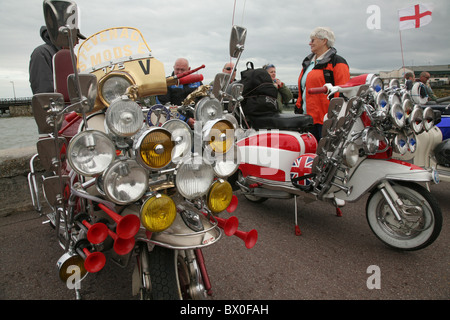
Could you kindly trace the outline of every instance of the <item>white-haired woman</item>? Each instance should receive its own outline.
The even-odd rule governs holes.
[[[313,116],[314,127],[311,131],[319,142],[320,141],[324,115],[328,112],[329,101],[326,95],[318,94],[312,95],[307,92],[309,88],[321,87],[326,83],[331,83],[334,85],[341,85],[347,83],[350,78],[349,68],[346,60],[337,54],[337,50],[334,48],[335,36],[331,29],[324,27],[318,27],[311,32],[309,44],[311,48],[311,53],[304,60],[302,64],[302,70],[299,77],[298,83],[299,93],[295,110],[296,113],[305,113]]]

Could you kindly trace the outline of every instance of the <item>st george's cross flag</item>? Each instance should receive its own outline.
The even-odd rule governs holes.
[[[431,4],[418,4],[413,6],[405,8],[398,10],[399,20],[399,29],[402,30],[422,27],[423,26],[429,24],[432,20],[432,10],[433,8]]]

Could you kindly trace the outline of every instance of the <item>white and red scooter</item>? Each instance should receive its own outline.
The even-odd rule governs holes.
[[[286,199],[295,198],[295,213],[296,235],[301,234],[297,221],[297,195],[307,202],[318,200],[328,202],[335,206],[338,214],[346,202],[355,202],[366,194],[370,193],[366,206],[367,221],[375,235],[388,246],[404,250],[418,250],[430,245],[439,235],[442,225],[442,213],[432,194],[416,182],[438,182],[437,172],[392,158],[393,151],[402,155],[407,151],[414,151],[417,133],[421,132],[425,125],[427,130],[432,130],[434,113],[420,109],[408,110],[411,103],[408,97],[384,90],[381,79],[370,73],[351,79],[349,83],[341,86],[326,85],[322,88],[311,89],[310,93],[327,93],[330,97],[339,92],[341,97],[331,99],[328,112],[323,125],[322,138],[318,144],[313,136],[306,131],[313,120],[307,115],[279,114],[268,117],[245,117],[245,110],[240,106],[242,88],[237,84],[232,88],[231,109],[240,121],[241,137],[237,142],[241,164],[237,173],[236,183],[246,198],[254,202],[262,202],[270,198]]]

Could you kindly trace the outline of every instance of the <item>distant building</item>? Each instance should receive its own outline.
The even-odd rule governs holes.
[[[450,82],[450,64],[446,65],[437,65],[415,66],[406,66],[401,68],[397,70],[389,71],[380,71],[380,78],[382,78],[384,82],[388,82],[392,79],[397,79],[402,81],[403,77],[406,72],[413,72],[417,80],[421,72],[425,71],[430,73],[430,77],[429,82],[432,87],[437,86],[448,85]]]

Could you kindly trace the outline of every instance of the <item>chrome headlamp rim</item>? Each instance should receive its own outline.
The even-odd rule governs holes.
[[[67,157],[70,167],[77,173],[84,176],[96,176],[102,174],[116,158],[116,149],[114,144],[108,136],[108,135],[101,131],[90,129],[88,129],[79,133],[72,138],[67,149]],[[90,152],[95,151],[95,146],[100,145],[102,149],[105,153],[101,156],[102,161],[98,161],[101,158],[97,154],[97,159],[94,163],[94,165],[102,164],[95,170],[89,171],[86,170],[86,165],[82,166],[79,161],[76,161],[79,154],[75,154],[76,150],[79,146],[80,142],[82,148],[84,143],[95,143],[94,145],[84,146],[85,151]],[[91,168],[93,163],[95,155],[92,155],[89,160]],[[84,163],[86,163],[86,159]]]
[[[403,128],[405,125],[405,117],[404,110],[400,104],[397,103],[393,105],[390,111],[390,115],[392,120],[394,124],[397,128]]]
[[[213,169],[216,176],[220,178],[226,178],[234,174],[238,169],[241,162],[240,150],[236,144],[235,144],[233,148],[228,151],[227,153],[216,156],[214,165]]]
[[[234,128],[233,123],[226,119],[222,118],[223,119],[218,119],[209,121],[204,124],[202,132],[203,139],[203,143],[207,151],[216,154],[223,154],[228,152],[235,143],[235,132]],[[220,128],[216,128],[222,124],[226,128],[224,133]],[[220,143],[224,143],[222,142],[225,141],[225,150],[220,147]],[[219,143],[217,144],[216,140],[218,137]]]
[[[417,134],[419,134],[423,132],[424,131],[423,118],[423,112],[421,108],[422,107],[416,106],[412,112],[410,116],[410,126],[413,131]]]
[[[195,117],[196,121],[201,121],[199,122],[205,123],[209,121],[217,119],[222,118],[223,114],[223,108],[218,99],[212,97],[206,96],[199,100],[200,101],[196,104],[195,111]]]
[[[98,95],[101,101],[105,106],[109,107],[113,100],[125,94],[127,88],[135,84],[135,81],[127,72],[113,71],[98,81]],[[105,91],[110,89],[109,84],[113,79],[118,80],[122,82],[121,87],[126,89],[119,92],[113,90],[113,97],[108,97],[108,93]],[[117,89],[119,86],[116,84],[111,84],[111,88]]]
[[[207,193],[214,179],[214,171],[211,164],[205,161],[201,156],[196,155],[189,158],[186,158],[178,164],[175,174],[175,181],[178,191],[184,198],[192,200],[203,196]]]
[[[426,107],[423,111],[423,125],[426,132],[427,130],[427,132],[433,128],[435,121],[435,115],[433,109],[430,107]]]
[[[176,205],[172,198],[164,194],[156,193],[145,200],[140,209],[140,214],[141,224],[148,230],[152,232],[161,232],[167,229],[172,225],[175,220],[177,213]],[[165,205],[167,206],[168,212],[164,212],[162,213],[156,210],[148,210],[148,207],[152,205],[152,202],[161,201],[165,201]],[[146,220],[152,218],[156,220],[164,218],[168,220],[162,225],[149,224],[150,222]]]
[[[413,133],[411,133],[407,135],[407,137],[408,147],[410,152],[413,153],[416,151],[417,147],[417,139],[415,134]]]
[[[182,159],[191,155],[192,146],[193,142],[193,133],[191,129],[187,123],[178,119],[170,119],[162,124],[162,128],[166,129],[170,132],[175,145],[172,152],[172,162],[179,163]]]
[[[115,135],[122,137],[130,137],[136,134],[143,127],[144,123],[144,118],[141,107],[134,101],[125,96],[114,100],[106,111],[105,116],[105,122],[107,127],[109,131]],[[121,127],[120,124],[124,124]]]
[[[101,179],[102,183],[102,190],[107,197],[116,204],[123,205],[138,201],[148,189],[148,172],[134,160],[123,158],[122,159],[118,159],[109,166],[104,172]],[[126,181],[127,186],[122,188],[124,190],[119,190],[121,179],[120,175],[127,176],[132,170],[136,178],[140,178],[140,182],[135,180],[130,182]],[[129,198],[122,198],[125,194]],[[135,191],[132,194],[131,191]]]
[[[223,211],[227,209],[231,202],[233,194],[231,185],[228,181],[221,179],[216,179],[211,185],[208,191],[207,197],[207,201],[208,207],[213,213],[218,213]],[[217,197],[221,198],[223,203],[217,203]],[[222,197],[225,196],[225,199]],[[227,193],[224,195],[223,193]]]
[[[404,155],[408,150],[408,140],[405,134],[401,133],[400,133],[396,135],[392,142],[392,146],[395,152],[401,155]]]
[[[389,98],[388,94],[383,90],[382,90],[377,94],[376,99],[376,105],[378,110],[381,110],[387,113],[389,110],[390,109]]]
[[[377,135],[377,130],[372,127],[368,127],[363,130],[361,138],[362,138],[364,152],[368,155],[372,155],[376,154],[377,150],[378,150],[380,141]]]
[[[161,170],[169,166],[172,162],[173,149],[175,144],[172,138],[171,132],[165,128],[159,127],[153,127],[148,129],[147,129],[141,133],[137,140],[135,144],[134,152],[136,160],[140,165],[147,169],[154,170]],[[142,146],[144,141],[151,133],[161,132],[165,134],[168,139],[166,141],[170,140],[171,145],[168,150],[160,143],[154,146],[153,150],[156,154],[160,155],[166,152],[170,152],[170,157],[168,157],[169,160],[164,162],[161,166],[155,165],[147,162],[143,157],[142,150]]]

